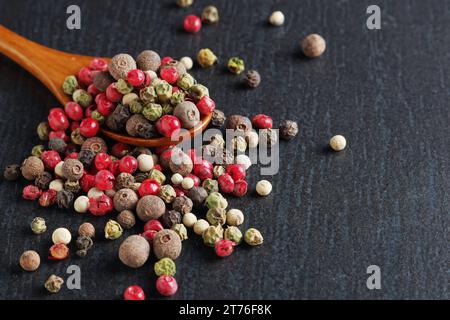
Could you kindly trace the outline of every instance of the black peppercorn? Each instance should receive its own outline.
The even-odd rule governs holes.
[[[187,192],[187,196],[191,199],[194,205],[194,206],[198,207],[204,204],[205,200],[208,196],[208,194],[206,190],[202,187],[193,187]]]
[[[20,175],[20,166],[16,164],[12,164],[6,166],[3,174],[5,179],[9,181],[14,181],[18,179]]]
[[[107,87],[112,83],[115,81],[108,71],[102,71],[95,74],[93,81],[95,88],[102,92],[106,91]]]
[[[152,151],[151,153],[150,149],[143,147],[137,147],[133,149],[132,154],[135,158],[142,154],[148,155],[152,155]]]
[[[181,213],[175,210],[169,210],[171,211],[167,211],[162,215],[161,220],[162,224],[168,229],[170,229],[173,225],[181,223],[182,220]]]
[[[49,149],[56,151],[60,153],[64,153],[66,149],[67,145],[65,141],[63,139],[59,138],[54,138],[50,140],[48,144]]]
[[[216,109],[213,112],[211,122],[212,125],[216,127],[222,127],[226,120],[226,117],[223,111]]]
[[[77,194],[81,189],[81,187],[78,180],[67,180],[64,184],[64,189],[73,193],[73,194]]]
[[[261,78],[259,73],[255,70],[248,70],[246,74],[245,79],[247,83],[247,84],[250,88],[254,88],[258,87],[261,81]]]
[[[78,249],[76,252],[77,255],[82,258],[86,256],[88,252],[88,250],[92,248],[93,244],[93,242],[91,238],[87,236],[79,236],[76,241],[76,246]]]
[[[232,129],[245,132],[250,131],[252,128],[252,124],[249,118],[246,117],[241,115],[231,115],[233,116],[228,117],[226,123],[226,128],[228,129]]]
[[[64,209],[70,208],[73,202],[74,198],[74,194],[71,192],[63,189],[57,192],[57,197],[56,201],[59,208]]]
[[[44,172],[38,175],[35,180],[35,184],[39,189],[43,190],[47,190],[49,187],[50,183],[53,179],[52,175],[48,172],[44,171]]]
[[[297,122],[289,120],[284,120],[280,125],[279,129],[280,135],[281,138],[287,140],[291,140],[297,135],[299,130]]]
[[[94,159],[96,154],[92,151],[89,149],[83,149],[85,150],[81,150],[78,155],[78,160],[86,167],[90,167],[93,162]]]
[[[128,106],[126,106],[119,104],[115,109],[112,114],[108,116],[105,123],[108,128],[114,131],[120,131],[125,128],[127,121],[131,116],[131,112]]]
[[[177,211],[183,214],[185,214],[191,212],[192,212],[193,203],[191,199],[186,196],[178,196],[180,197],[176,197],[172,204],[172,208]]]

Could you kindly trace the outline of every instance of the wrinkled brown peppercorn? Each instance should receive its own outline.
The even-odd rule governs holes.
[[[35,181],[35,185],[39,188],[43,190],[47,190],[49,187],[50,182],[54,179],[53,178],[52,175],[48,172],[44,171],[36,177]]]
[[[241,115],[233,115],[229,117],[228,116],[226,123],[226,128],[228,129],[232,129],[241,131],[246,132],[251,130],[252,128],[252,124],[249,118],[246,117]]]
[[[57,197],[56,201],[59,208],[63,209],[67,209],[71,207],[74,199],[74,194],[71,192],[63,189],[63,190],[57,192]]]
[[[114,82],[114,80],[113,78],[108,71],[102,71],[95,74],[93,81],[94,85],[100,92],[104,92],[110,84]]]
[[[181,223],[182,219],[181,213],[175,210],[169,210],[171,211],[166,211],[161,217],[161,221],[164,227],[170,229],[173,225]]]
[[[161,63],[161,60],[159,55],[155,51],[149,50],[145,50],[138,55],[136,61],[138,68],[143,71],[149,71],[147,70],[157,71]]]
[[[212,114],[211,124],[216,127],[222,127],[226,120],[226,117],[223,111],[216,109],[215,109]]]
[[[28,180],[34,180],[37,176],[43,172],[44,172],[44,165],[42,161],[42,160],[35,156],[31,156],[24,160],[21,167],[21,172],[24,178]]]
[[[81,150],[83,150],[88,149],[94,152],[95,155],[99,153],[107,153],[108,149],[106,143],[102,138],[98,137],[92,137],[87,139],[86,140],[83,144],[82,143]]]
[[[133,227],[135,225],[136,221],[135,216],[133,212],[129,210],[122,210],[117,217],[117,222],[125,229],[129,229]]]
[[[114,203],[114,208],[119,212],[123,211],[124,210],[131,210],[135,208],[138,201],[138,197],[136,193],[131,189],[122,189],[118,191],[115,193],[113,201]]]
[[[153,247],[155,255],[158,259],[167,258],[174,260],[180,255],[182,247],[181,239],[176,232],[172,230],[165,229],[158,232],[153,239]]]
[[[130,117],[127,121],[125,127],[127,132],[130,136],[139,137],[145,137],[146,135],[150,135],[150,138],[153,131],[153,127],[149,121],[141,114],[135,114]]]
[[[93,242],[91,238],[87,236],[79,236],[76,241],[76,246],[78,249],[76,252],[77,255],[82,258],[86,256],[88,252],[88,250],[92,248],[93,244]]]
[[[95,157],[95,153],[92,151],[88,149],[84,149],[86,150],[81,150],[78,155],[78,160],[86,167],[90,167]]]
[[[76,194],[81,190],[81,187],[78,180],[67,180],[64,184],[64,189],[73,193]]]
[[[5,168],[4,173],[3,175],[6,180],[10,181],[14,181],[18,179],[20,175],[20,166],[16,164],[10,164],[12,165],[7,165]]]
[[[191,199],[186,196],[178,196],[180,197],[176,197],[172,204],[172,208],[177,211],[183,214],[185,214],[191,212],[192,212],[193,203]]]
[[[69,180],[78,180],[83,176],[84,168],[84,167],[81,161],[74,159],[67,159],[64,163],[62,167],[62,172],[65,178]]]
[[[259,73],[255,70],[250,70],[248,71],[247,72],[245,78],[247,85],[251,88],[257,88],[259,85],[261,81],[261,78]]]
[[[287,140],[291,140],[297,135],[299,130],[297,122],[289,120],[284,120],[280,125],[279,129],[280,135],[281,138]]]
[[[121,173],[116,177],[116,181],[115,186],[117,190],[123,189],[126,188],[131,188],[133,184],[134,186],[135,180],[135,179],[132,174],[127,173],[123,172],[125,173]]]
[[[143,197],[139,200],[136,208],[136,212],[138,216],[141,220],[145,222],[152,219],[157,219],[161,217],[164,213],[166,209],[166,206],[163,200],[157,196],[152,195],[148,195]]]
[[[127,121],[131,116],[131,112],[128,106],[126,106],[119,104],[115,109],[112,114],[107,117],[105,123],[108,128],[114,131],[120,131],[125,128]]]
[[[63,139],[59,138],[54,138],[50,140],[48,144],[49,149],[56,151],[63,154],[66,149],[67,145],[65,141]]]
[[[194,205],[194,206],[198,207],[204,204],[205,200],[208,196],[208,194],[206,190],[202,187],[193,187],[187,192],[187,196],[191,199]]]
[[[95,236],[95,229],[93,225],[90,223],[86,222],[82,224],[81,224],[78,230],[79,235],[82,236],[86,236],[92,238]]]

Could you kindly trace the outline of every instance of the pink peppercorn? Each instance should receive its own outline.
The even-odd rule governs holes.
[[[49,140],[51,140],[55,138],[60,138],[64,140],[65,142],[69,142],[70,141],[70,137],[67,135],[65,131],[51,131],[49,134]]]
[[[90,198],[89,201],[89,210],[93,215],[98,216],[102,216],[112,211],[113,209],[113,202],[111,198],[104,194],[96,198]]]
[[[64,161],[68,159],[78,159],[78,152],[72,152],[68,154],[67,154],[65,158],[64,157]]]
[[[197,161],[201,163],[194,164],[193,169],[194,174],[201,180],[210,179],[213,177],[213,166],[209,161],[202,159],[201,161]]]
[[[228,174],[226,172],[218,177],[218,182],[220,190],[224,193],[229,193],[233,192],[235,185],[233,178]]]
[[[235,183],[234,189],[233,191],[233,195],[237,197],[243,197],[247,192],[248,188],[248,184],[245,180],[241,180],[236,182]]]
[[[153,168],[160,171],[163,171],[163,169],[161,165],[159,164],[156,165],[155,164]]]
[[[39,205],[43,207],[48,207],[54,204],[56,201],[57,192],[55,190],[51,189],[49,189],[41,194],[39,198]]]
[[[144,231],[151,230],[159,231],[164,229],[164,228],[160,221],[155,219],[151,219],[153,220],[150,220],[144,224]]]
[[[112,189],[114,185],[115,179],[114,175],[108,170],[99,170],[95,177],[95,185],[97,189],[102,190],[108,190]]]
[[[92,95],[91,96],[95,97],[101,92],[94,86],[96,85],[93,84],[89,85],[89,86],[87,90],[88,93]]]
[[[199,111],[202,115],[207,115],[214,111],[216,105],[213,99],[206,95],[200,99],[196,105]]]
[[[177,291],[178,290],[178,286],[176,281],[174,277],[165,275],[161,275],[157,280],[156,285],[157,290],[161,295],[166,296],[170,296],[174,295]]]
[[[93,77],[92,70],[87,67],[83,67],[79,70],[78,77],[78,81],[85,86],[89,86],[93,81]]]
[[[85,117],[87,118],[91,117],[92,112],[96,110],[95,105],[91,105],[86,108],[85,109],[84,114],[85,112]]]
[[[236,243],[232,241],[224,239],[217,241],[215,245],[215,250],[216,254],[220,257],[224,257],[229,256],[233,253],[234,249],[234,246],[236,246]]]
[[[61,158],[58,152],[53,150],[47,150],[49,151],[44,151],[41,155],[41,159],[43,162],[46,169],[53,170],[60,161],[61,163]]]
[[[195,33],[199,31],[201,29],[202,25],[201,19],[198,16],[194,15],[189,15],[185,17],[183,25],[185,30],[190,33]]]
[[[267,129],[272,128],[273,124],[273,121],[271,117],[263,114],[257,114],[259,115],[255,115],[252,119],[252,122],[253,126],[259,129]]]
[[[104,60],[99,58],[95,58],[90,62],[89,67],[90,69],[98,71],[106,71],[108,67],[108,63]]]
[[[119,166],[120,172],[124,172],[127,173],[132,174],[136,171],[138,167],[138,163],[137,159],[132,156],[126,155],[128,156],[124,156],[119,162]]]
[[[153,230],[147,230],[140,234],[140,235],[145,238],[148,242],[152,242],[153,239],[158,232],[159,231]]]
[[[141,70],[137,69],[132,69],[134,70],[129,71],[127,75],[127,79],[128,83],[132,85],[134,87],[139,87],[144,84],[144,83],[146,79],[145,73]]]
[[[179,187],[175,186],[172,188],[174,188],[176,195],[176,197],[180,197],[185,196],[185,192],[184,189],[183,189]]]
[[[63,109],[59,108],[54,108],[50,110],[48,117],[48,121],[49,125],[53,130],[58,131],[62,131],[66,130],[69,126],[69,121]]]
[[[170,84],[171,84],[175,83],[178,79],[179,75],[177,70],[175,67],[171,66],[163,66],[160,71],[160,75],[162,79],[166,81]]]
[[[108,169],[112,162],[112,160],[110,156],[108,154],[104,153],[99,153],[95,156],[94,163],[94,164],[97,170],[103,170]]]
[[[141,184],[138,190],[138,193],[140,197],[143,197],[147,195],[158,195],[160,188],[160,186],[156,180],[152,179],[145,179]]]
[[[101,115],[105,116],[105,117],[109,115],[113,112],[116,107],[116,104],[108,99],[105,93],[100,93],[95,97],[95,101],[97,106],[97,109]]]
[[[164,115],[157,121],[156,126],[157,129],[159,133],[166,137],[171,137],[173,133],[174,134],[177,134],[181,128],[181,124],[180,120],[176,117],[171,115]]]
[[[194,164],[198,163],[196,162],[199,161],[200,163],[200,158],[198,158],[197,153],[195,149],[189,149],[186,153],[191,159]]]
[[[95,186],[95,176],[90,174],[84,174],[80,180],[80,185],[82,190],[86,193],[92,188]]]
[[[109,171],[115,176],[119,175],[121,173],[120,168],[120,161],[118,160],[114,160],[116,161],[112,161],[108,168]]]
[[[226,169],[226,173],[227,173],[232,177],[234,181],[239,181],[245,179],[246,174],[244,166],[239,164],[229,164]]]
[[[123,96],[116,88],[115,83],[112,83],[107,87],[106,92],[106,96],[108,99],[109,100],[116,103],[121,101]]]
[[[162,66],[168,63],[169,62],[174,60],[173,58],[169,56],[166,56],[162,58],[161,61],[161,66]]]
[[[83,116],[83,108],[77,103],[72,101],[65,104],[65,112],[67,115],[71,120],[78,121],[82,120]]]
[[[145,300],[145,294],[143,290],[140,286],[136,285],[134,285],[126,288],[123,294],[123,299],[126,300],[131,300],[140,301]]]
[[[89,118],[82,119],[84,120],[80,123],[80,132],[83,136],[88,138],[96,136],[100,128],[98,121],[94,119],[89,117]]]
[[[129,152],[130,154],[131,149],[129,145],[122,143],[117,143],[113,145],[111,151],[112,155],[119,159],[128,154]]]
[[[33,185],[27,185],[23,190],[23,198],[27,200],[35,200],[40,197],[40,196],[42,193],[42,191],[37,187]]]

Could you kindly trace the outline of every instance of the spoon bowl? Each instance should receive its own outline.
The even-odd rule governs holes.
[[[70,96],[64,93],[62,86],[65,79],[68,75],[76,75],[82,67],[88,66],[95,57],[79,55],[56,50],[36,43],[25,38],[0,25],[0,52],[14,61],[33,75],[44,84],[57,99],[63,105],[70,101]],[[114,132],[103,128],[101,130],[103,135],[119,142],[137,146],[148,147],[156,147],[176,144],[185,139],[190,138],[200,133],[206,129],[212,118],[212,114],[202,117],[198,125],[191,129],[180,134],[178,139],[174,141],[170,138],[166,137],[147,139],[133,137]],[[108,57],[103,59],[110,61]]]

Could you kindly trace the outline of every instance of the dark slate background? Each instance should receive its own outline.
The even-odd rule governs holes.
[[[242,208],[246,215],[245,227],[256,226],[264,234],[265,244],[257,248],[239,247],[236,254],[226,259],[218,259],[193,233],[177,263],[180,290],[173,299],[413,299],[448,298],[449,223],[449,84],[450,38],[449,1],[375,1],[382,9],[382,30],[370,31],[365,27],[367,6],[374,1],[217,1],[196,1],[192,8],[178,9],[173,1],[12,1],[0,0],[0,23],[33,40],[54,48],[89,55],[111,56],[121,51],[137,55],[142,49],[152,49],[172,57],[194,56],[199,49],[209,47],[219,56],[220,64],[208,70],[194,69],[193,74],[208,86],[219,107],[228,113],[271,114],[276,122],[289,117],[299,122],[300,134],[294,142],[280,144],[281,166],[279,174],[269,178],[273,183],[274,193],[265,199],[251,195],[243,199],[230,201],[234,207]],[[53,228],[67,226],[74,232],[83,221],[93,221],[100,233],[106,219],[55,209],[48,210],[21,199],[23,183],[0,182],[0,298],[31,299],[118,299],[126,286],[139,283],[153,300],[157,296],[151,261],[139,270],[132,270],[119,263],[117,252],[120,242],[98,239],[88,258],[55,262],[45,259]],[[20,162],[38,142],[34,128],[57,103],[43,85],[7,58],[0,56],[0,109],[1,165]],[[57,295],[48,295],[43,288],[44,281],[52,273],[63,275],[69,264],[78,264],[82,271],[82,289],[70,291],[66,287]],[[197,35],[186,34],[181,28],[185,14],[199,13],[206,4],[214,4],[220,9],[220,24],[206,27]],[[244,57],[247,66],[259,70],[263,80],[258,90],[242,89],[242,79],[227,72],[224,66],[230,56]],[[321,33],[327,41],[327,51],[320,59],[304,60],[299,51],[300,39],[311,32]],[[38,272],[26,273],[18,267],[19,254],[28,249],[35,249],[41,254],[43,262]],[[82,10],[82,30],[70,31],[65,28],[66,6],[78,3]],[[369,291],[366,287],[366,268],[374,263],[382,269],[382,290]],[[326,144],[333,134],[342,134],[348,139],[348,149],[339,153],[330,152]],[[40,236],[32,235],[28,225],[35,216],[45,216],[50,231]],[[282,10],[287,17],[281,28],[270,27],[266,21],[272,10]],[[249,182],[252,190],[260,176],[257,167],[251,169]]]

